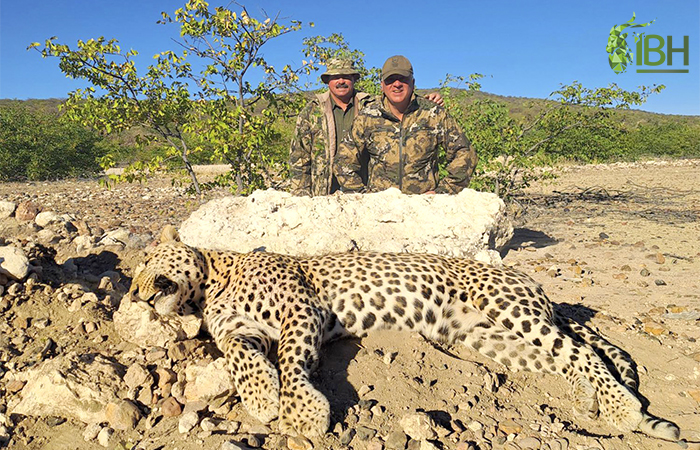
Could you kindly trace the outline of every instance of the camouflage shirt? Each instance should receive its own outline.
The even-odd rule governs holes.
[[[342,142],[336,160],[336,173],[343,191],[373,192],[395,187],[406,193],[419,194],[431,191],[442,193],[456,193],[467,187],[477,162],[476,152],[454,119],[449,116],[445,109],[413,94],[413,98],[401,121],[397,118],[379,101],[375,101],[362,110],[354,122],[349,136]],[[440,180],[438,170],[438,160],[440,148],[445,149],[447,176]],[[362,161],[368,161],[366,185],[362,181]]]
[[[336,154],[336,130],[333,112],[333,102],[328,91],[315,96],[307,104],[299,115],[291,145],[290,153],[291,191],[293,195],[307,195],[311,196],[328,195],[338,189],[338,183],[334,173],[334,161]],[[356,92],[352,102],[355,115],[370,102],[374,100],[373,96],[360,92]]]

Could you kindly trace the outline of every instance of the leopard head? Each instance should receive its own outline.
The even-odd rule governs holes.
[[[196,248],[190,247],[180,242],[175,229],[171,227],[166,229],[161,237],[161,243],[150,252],[145,259],[136,269],[130,292],[133,301],[145,301],[152,305],[159,315],[176,315],[184,316],[192,314],[197,310],[203,296],[203,287],[206,270],[206,265],[203,255]]]

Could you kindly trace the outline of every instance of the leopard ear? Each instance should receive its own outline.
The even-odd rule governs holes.
[[[160,236],[160,243],[173,242],[180,242],[179,234],[176,228],[172,225],[166,225],[163,229]]]

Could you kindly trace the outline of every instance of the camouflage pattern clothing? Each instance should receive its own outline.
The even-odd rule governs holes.
[[[350,135],[341,144],[336,160],[336,172],[342,190],[348,192],[374,192],[397,186],[403,193],[420,194],[430,191],[441,193],[456,193],[467,187],[477,162],[476,152],[454,119],[449,116],[445,109],[414,94],[402,120],[395,117],[382,101],[373,102],[363,109],[353,123]],[[441,147],[446,151],[447,176],[440,181],[438,171],[438,156]],[[361,167],[364,158],[369,160],[366,186],[362,184]]]
[[[315,196],[331,194],[338,189],[339,185],[334,173],[334,161],[337,152],[336,145],[336,128],[333,113],[334,103],[330,96],[330,91],[315,95],[306,105],[298,117],[290,151],[291,193],[295,195],[304,195]],[[374,97],[366,93],[356,92],[352,102],[355,115],[369,103],[373,101]]]

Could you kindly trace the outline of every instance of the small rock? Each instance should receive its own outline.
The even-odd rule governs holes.
[[[500,431],[507,435],[512,434],[516,434],[521,432],[523,428],[520,424],[512,420],[506,420],[499,423],[498,426],[499,431]]]
[[[314,447],[312,443],[309,440],[302,436],[297,436],[293,437],[288,437],[287,442],[287,446],[289,450],[312,450]]]
[[[195,412],[189,412],[182,415],[178,423],[178,429],[181,434],[185,434],[191,431],[197,424],[199,420],[199,415]]]
[[[8,382],[5,388],[8,393],[12,394],[16,393],[20,391],[25,387],[26,381],[19,380],[15,379]]]
[[[357,429],[357,438],[363,441],[368,441],[374,437],[376,435],[377,431],[368,427],[364,426],[359,426]]]
[[[8,201],[0,201],[0,219],[4,219],[10,217],[14,212],[17,206],[15,203]]]
[[[200,426],[204,432],[212,432],[218,428],[218,424],[215,420],[208,417],[203,419],[200,423]]]
[[[83,433],[83,439],[87,442],[89,442],[96,439],[98,435],[102,429],[102,425],[94,423],[96,424],[89,424],[86,428]]]
[[[17,220],[25,222],[29,221],[33,221],[40,211],[40,207],[35,203],[31,201],[25,201],[17,205],[15,212],[15,216]]]
[[[355,436],[356,432],[353,428],[348,428],[340,435],[339,440],[342,445],[349,445],[349,444]]]
[[[29,272],[29,261],[22,249],[14,246],[2,246],[0,249],[0,273],[16,280],[21,280],[25,278]]]
[[[246,445],[239,442],[231,441],[226,441],[221,444],[220,450],[252,450],[251,448]]]
[[[418,441],[437,438],[437,434],[434,428],[435,424],[431,418],[425,413],[418,412],[404,416],[400,421],[400,425],[405,433],[412,438]]]
[[[655,285],[660,286],[665,286],[667,284],[664,280],[660,279],[657,279],[654,281]]]
[[[437,446],[431,442],[426,440],[420,442],[420,445],[419,450],[439,450]]]
[[[526,437],[515,441],[522,450],[536,450],[540,449],[541,445],[540,440],[534,437]]]
[[[161,408],[162,414],[166,417],[175,417],[180,415],[182,411],[182,408],[175,398],[169,397],[162,402]]]
[[[689,396],[698,402],[700,402],[700,390],[688,390],[687,393]]]
[[[358,396],[361,398],[373,390],[373,387],[371,386],[366,385],[362,385],[358,391]]]
[[[646,268],[642,268],[640,272],[640,275],[644,277],[650,276],[651,272]]]
[[[43,211],[38,213],[34,219],[34,222],[39,226],[43,228],[52,223],[62,221],[61,216],[53,211]]]
[[[141,412],[134,404],[127,400],[122,400],[115,403],[108,403],[105,409],[105,416],[111,427],[117,430],[128,430],[133,429],[141,418]]]
[[[150,373],[145,367],[137,363],[133,363],[128,369],[124,377],[124,381],[127,386],[131,389],[135,389],[141,386],[150,386],[153,382],[153,377]],[[87,330],[87,323],[86,325],[86,332]]]
[[[114,430],[108,427],[103,427],[98,434],[97,439],[99,444],[104,447],[109,447],[111,438],[114,433]]]
[[[406,446],[407,438],[405,433],[397,430],[392,432],[387,436],[386,441],[386,450],[404,450]]]

